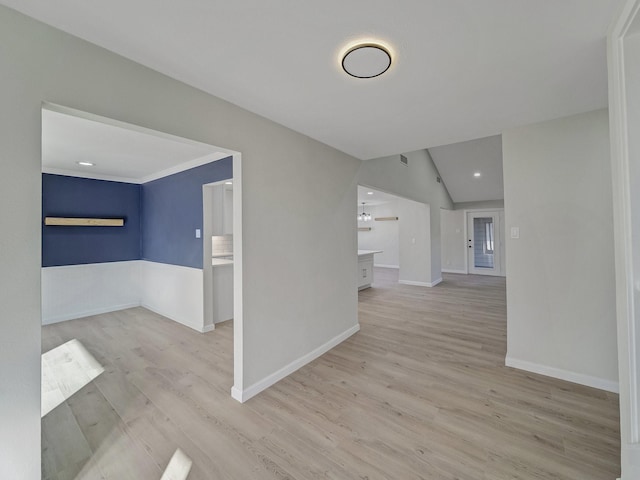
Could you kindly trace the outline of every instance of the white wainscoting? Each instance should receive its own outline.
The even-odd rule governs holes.
[[[115,262],[42,268],[42,321],[43,325],[139,306],[141,297],[139,277],[140,278],[141,261]]]
[[[141,261],[140,277],[141,305],[148,309],[198,331],[202,332],[204,323],[203,307],[204,303],[203,282],[203,273],[202,269],[144,261]]]
[[[141,306],[198,331],[203,332],[203,271],[199,269],[145,261],[127,261],[93,264],[42,268],[42,321],[43,325],[134,307]]]

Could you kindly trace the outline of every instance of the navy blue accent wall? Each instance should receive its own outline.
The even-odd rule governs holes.
[[[42,241],[42,267],[136,260],[141,258],[141,226],[140,217],[141,185],[48,174],[42,174],[42,210],[43,214]],[[43,226],[45,216],[71,217],[125,218],[124,227]]]
[[[147,183],[142,186],[142,258],[149,261],[198,268],[203,268],[203,238],[195,238],[195,229],[203,229],[203,200],[202,185],[232,178],[232,156]]]

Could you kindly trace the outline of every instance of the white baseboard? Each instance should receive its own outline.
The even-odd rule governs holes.
[[[468,274],[466,270],[448,269],[441,269],[442,273],[446,273],[463,274]]]
[[[201,333],[206,333],[215,330],[215,324],[205,325],[201,330]]]
[[[65,321],[88,317],[112,312],[141,306],[141,303],[132,303],[128,304],[118,305],[83,311],[65,314],[47,318],[42,320],[42,325],[48,325],[58,323]]]
[[[374,267],[383,268],[399,269],[399,265],[395,265],[379,264],[374,264]]]
[[[166,318],[182,325],[190,328],[200,333],[204,333],[202,327],[188,323],[180,318],[173,316],[151,306],[144,303],[140,305],[146,309],[150,311]]]
[[[360,330],[360,325],[357,324],[342,333],[334,337],[327,342],[308,353],[290,363],[272,374],[257,382],[245,389],[241,390],[233,386],[231,390],[232,397],[238,401],[243,403],[297,370],[333,348]]]
[[[399,280],[398,283],[406,285],[417,286],[431,287],[431,284],[426,282],[421,282],[406,280]]]
[[[619,393],[619,383],[617,382],[557,368],[517,359],[507,356],[505,359],[505,365],[511,367],[571,382],[611,392],[615,393]]]
[[[433,287],[437,285],[443,281],[441,277],[432,282],[421,282],[406,280],[399,280],[398,283],[406,285],[416,286]]]
[[[248,398],[244,399],[243,400],[243,395],[242,391],[235,386],[233,386],[231,390],[231,394],[232,398],[241,403],[245,403],[243,402],[249,399]]]

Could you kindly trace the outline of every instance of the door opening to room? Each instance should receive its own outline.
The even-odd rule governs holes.
[[[42,454],[43,478],[91,476],[115,460],[104,452],[119,451],[117,463],[141,478],[159,478],[158,465],[170,462],[167,456],[145,463],[146,452],[131,442],[124,424],[132,418],[150,418],[157,414],[153,399],[158,386],[189,381],[223,403],[234,384],[242,384],[242,335],[242,306],[241,184],[241,154],[222,148],[52,104],[42,107],[42,387]],[[217,227],[228,239],[235,258],[224,269],[230,281],[213,283],[212,260],[212,238]],[[217,220],[212,220],[211,184],[222,184],[222,196],[215,204],[229,207]],[[234,321],[214,333],[214,312],[223,298],[225,303],[221,318]],[[177,417],[166,422],[168,439],[181,435]],[[183,397],[168,387],[163,398],[178,405]],[[168,450],[177,448],[172,440],[165,446]]]
[[[418,202],[366,186],[359,185],[357,189],[358,195],[357,225],[358,229],[358,290],[364,290],[372,286],[376,287],[391,286],[398,283],[410,285],[431,287],[441,281],[439,271],[435,278],[431,267],[430,208],[428,204]]]
[[[216,324],[232,320],[234,316],[234,239],[233,204],[233,180],[229,180],[203,185],[203,264],[204,286],[204,331],[214,330]]]
[[[400,264],[399,207],[399,198],[381,191],[358,185],[357,191],[358,197],[357,221],[358,231],[358,290],[367,289],[377,282],[377,285],[397,283]]]

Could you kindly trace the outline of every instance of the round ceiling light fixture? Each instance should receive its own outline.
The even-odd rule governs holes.
[[[345,72],[353,77],[363,79],[376,77],[386,72],[390,67],[392,62],[392,58],[388,49],[384,46],[378,43],[367,42],[356,45],[347,50],[342,59],[342,66]]]

